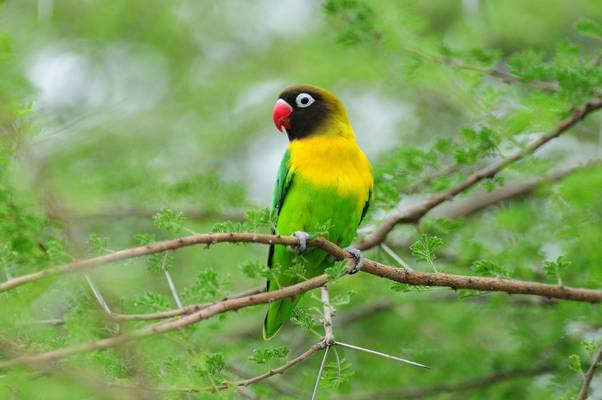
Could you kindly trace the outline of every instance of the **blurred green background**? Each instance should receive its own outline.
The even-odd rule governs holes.
[[[574,108],[601,94],[602,72],[600,67],[602,7],[599,0],[329,1],[306,0],[200,1],[7,0],[0,7],[0,280],[87,256],[101,254],[147,242],[216,229],[268,230],[256,216],[239,227],[224,220],[240,221],[245,211],[269,207],[277,169],[288,140],[273,129],[270,112],[282,88],[298,83],[315,83],[336,93],[346,106],[358,140],[373,164],[376,180],[375,199],[365,229],[369,231],[401,199],[404,206],[448,187],[553,128]],[[335,335],[343,341],[414,359],[434,367],[429,372],[345,349],[331,356],[318,398],[573,399],[601,335],[602,314],[596,305],[443,289],[417,290],[361,274],[333,283],[339,318],[366,309],[364,316],[335,326]],[[283,346],[291,359],[319,338],[306,328],[321,332],[315,294],[307,296],[297,317],[273,342],[261,341],[264,307],[251,308],[118,348],[71,357],[52,368],[0,370],[0,399],[101,399],[310,398],[320,359],[318,355],[285,373],[241,391],[232,389],[218,393],[195,390],[267,371],[286,359],[272,354]],[[398,228],[388,244],[417,270],[470,274],[511,275],[517,278],[555,283],[557,277],[546,275],[545,263],[561,257],[570,264],[561,277],[566,285],[599,288],[602,278],[602,168],[587,165],[559,182],[542,185],[527,197],[504,202],[464,218],[444,219],[445,208],[417,225]],[[0,295],[0,357],[49,350],[101,338],[144,325],[140,323],[115,324],[105,318],[85,279],[78,274],[44,280]],[[167,265],[185,304],[202,303],[264,284],[255,265],[265,262],[266,246],[222,244],[208,248],[192,247],[170,254]],[[175,308],[159,257],[104,266],[88,274],[114,312],[133,313]],[[473,191],[472,196],[602,157],[601,116],[593,115],[567,134]],[[418,262],[407,247],[422,234],[437,235],[444,243],[435,266]],[[520,78],[511,86],[485,73],[492,68]],[[396,262],[380,248],[366,255],[391,265]],[[602,379],[594,379],[592,399],[602,399]],[[555,93],[534,88],[540,80],[559,86]],[[425,183],[425,178],[448,168],[454,172]],[[258,363],[255,353],[268,350],[269,360]],[[59,326],[34,322],[57,318]],[[492,376],[492,382],[480,384],[473,379]],[[499,268],[478,269],[485,260]]]

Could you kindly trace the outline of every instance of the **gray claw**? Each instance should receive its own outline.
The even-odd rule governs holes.
[[[293,233],[294,238],[295,237],[299,240],[299,244],[294,248],[295,252],[299,253],[304,252],[307,248],[307,241],[310,237],[310,236],[307,232],[301,231],[297,231]]]
[[[348,247],[344,249],[344,250],[350,253],[352,256],[355,262],[353,267],[349,270],[348,275],[352,275],[356,273],[363,267],[364,263],[364,259],[359,249],[352,247]]]

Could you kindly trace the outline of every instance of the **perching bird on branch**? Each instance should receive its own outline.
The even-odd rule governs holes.
[[[312,85],[301,85],[287,88],[280,95],[273,109],[273,118],[276,128],[288,135],[289,145],[281,162],[274,194],[273,208],[277,216],[276,233],[283,235],[296,235],[300,241],[299,250],[306,261],[305,277],[309,278],[324,273],[325,268],[332,266],[333,262],[324,251],[317,249],[306,249],[305,243],[310,233],[319,233],[342,247],[349,246],[359,226],[367,211],[373,187],[373,179],[369,162],[365,155],[355,141],[354,133],[345,109],[339,99],[327,90]],[[268,292],[299,282],[304,278],[290,272],[295,263],[296,253],[281,245],[272,245],[269,250],[268,267],[279,266],[267,283]],[[265,320],[263,333],[265,339],[273,337],[290,317],[300,298],[297,297],[270,303]],[[361,255],[357,249],[347,249],[355,255],[357,268],[361,268]]]

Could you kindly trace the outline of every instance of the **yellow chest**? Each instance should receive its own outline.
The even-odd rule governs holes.
[[[373,185],[370,163],[362,151],[353,139],[334,135],[320,135],[293,141],[289,145],[290,156],[289,167],[294,174],[301,177],[312,185],[336,188],[338,195],[357,197],[361,204],[368,200],[369,193]]]

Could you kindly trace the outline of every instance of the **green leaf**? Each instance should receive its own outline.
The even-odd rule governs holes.
[[[527,50],[525,51],[516,53],[512,55],[508,61],[508,66],[513,74],[525,80],[545,80],[549,74],[549,66],[544,64],[543,53],[532,50]]]
[[[281,359],[286,357],[289,352],[288,348],[284,347],[274,347],[276,348],[260,349],[254,349],[252,354],[248,359],[258,364],[265,364],[274,359]]]
[[[375,14],[373,10],[367,3],[356,0],[326,0],[323,4],[323,8],[326,13],[336,18],[340,21],[343,28],[338,38],[338,42],[345,45],[354,45],[370,37],[378,37],[378,33],[375,26]]]
[[[581,344],[586,351],[588,352],[589,356],[593,358],[594,354],[594,353],[598,348],[599,347],[598,343],[597,343],[593,341],[589,341],[583,340],[581,343]]]
[[[298,307],[294,309],[291,319],[294,322],[308,330],[314,329],[316,322],[308,309],[302,307]]]
[[[241,271],[248,277],[252,279],[256,279],[257,278],[262,277],[266,278],[268,273],[268,267],[265,262],[255,261],[245,261],[240,267]]]
[[[198,273],[196,280],[191,286],[182,291],[182,298],[186,299],[189,302],[202,302],[214,300],[225,295],[225,286],[227,282],[219,279],[219,276],[213,268],[206,268]]]
[[[71,259],[71,258],[64,242],[56,239],[51,239],[46,242],[46,252],[52,262],[56,264],[65,262]]]
[[[498,175],[493,178],[487,179],[483,181],[483,186],[487,192],[491,192],[492,191],[498,187],[500,187],[504,185],[505,181],[504,177],[500,175]]]
[[[568,359],[568,365],[569,369],[577,373],[583,373],[582,366],[581,357],[577,354],[571,354]]]
[[[555,261],[544,261],[544,270],[546,274],[550,280],[556,280],[559,285],[562,285],[562,277],[564,273],[568,268],[571,264],[571,262],[565,260],[563,256],[559,256]]]
[[[205,355],[205,366],[209,374],[213,376],[218,376],[224,368],[225,364],[224,358],[222,353],[210,353]]]
[[[272,231],[275,227],[276,219],[276,215],[271,209],[267,208],[264,208],[256,210],[250,210],[245,213],[244,230],[252,232],[256,232],[263,231],[267,233]]]
[[[337,388],[344,383],[348,382],[355,373],[351,365],[345,358],[327,363],[325,366],[320,384],[324,387],[329,388]]]
[[[325,268],[325,272],[328,276],[329,281],[330,280],[335,280],[337,279],[346,273],[348,264],[347,265],[347,261],[342,260],[334,263],[335,264],[331,267]]]
[[[214,224],[211,230],[212,233],[219,233],[238,232],[242,232],[245,230],[243,224],[227,220],[228,221],[225,221]]]
[[[471,268],[477,275],[484,276],[502,277],[507,278],[511,277],[513,275],[510,271],[491,261],[485,260],[475,260],[472,265]]]
[[[102,237],[94,233],[91,233],[88,238],[88,248],[90,253],[96,255],[105,254],[108,250],[108,237]]]
[[[331,302],[330,302],[333,306],[337,306],[346,305],[350,303],[352,298],[353,297],[358,293],[354,290],[350,290],[345,293],[337,295],[331,298]]]
[[[418,262],[426,262],[432,265],[437,258],[435,253],[437,249],[441,248],[444,243],[442,239],[436,236],[431,236],[427,234],[422,234],[419,239],[410,246],[411,253],[415,257]]]
[[[155,292],[147,291],[144,294],[133,299],[133,306],[137,308],[142,312],[148,312],[173,308],[172,302],[169,297]]]
[[[144,246],[155,242],[157,240],[156,239],[155,235],[148,233],[142,233],[134,235],[134,239],[140,246]]]
[[[593,38],[602,40],[602,25],[591,19],[587,18],[582,18],[576,22],[575,27],[576,31],[582,35]]]
[[[180,211],[172,210],[168,208],[162,208],[158,213],[153,216],[153,221],[155,226],[168,232],[179,233],[182,229],[184,221],[184,214]]]

